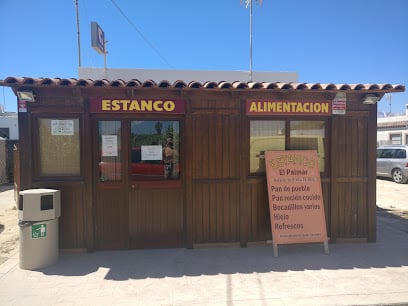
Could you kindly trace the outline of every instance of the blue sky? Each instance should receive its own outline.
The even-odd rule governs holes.
[[[264,71],[293,71],[299,74],[299,82],[316,83],[380,83],[403,84],[408,87],[408,0],[263,0],[262,5],[253,7],[253,70]],[[249,70],[249,10],[237,0],[178,1],[160,0],[153,1],[129,0],[78,0],[81,38],[81,66],[103,68],[103,57],[92,49],[90,41],[90,22],[95,21],[103,28],[108,44],[107,67],[115,68],[218,70]],[[78,78],[78,50],[75,5],[75,0],[0,0],[0,79],[12,76]],[[392,113],[403,113],[408,100],[408,93],[394,93],[391,98]],[[0,89],[0,103],[5,105],[6,111],[16,111],[16,98],[9,89]],[[390,111],[389,101],[384,97],[379,103],[379,111]],[[122,15],[117,6],[121,9],[128,19]]]

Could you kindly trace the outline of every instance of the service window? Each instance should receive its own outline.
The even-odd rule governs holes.
[[[327,157],[325,151],[326,127],[326,121],[308,120],[250,120],[250,174],[263,174],[266,172],[265,165],[264,152],[270,150],[316,150],[318,154],[320,172],[325,172],[325,165]]]
[[[290,121],[290,136],[288,144],[288,150],[313,150],[317,151],[319,162],[319,166],[320,172],[324,172],[325,167],[325,121]]]
[[[132,177],[138,180],[172,180],[180,178],[180,123],[176,120],[148,120],[144,121],[131,121],[131,141],[130,164]]]
[[[266,173],[265,164],[265,159],[264,152],[270,150],[285,150],[285,120],[251,120],[250,123],[250,173]]]
[[[80,143],[79,118],[57,118],[53,119],[49,118],[38,118],[39,134],[39,176],[80,176]]]

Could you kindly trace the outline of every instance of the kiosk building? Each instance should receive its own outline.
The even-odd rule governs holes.
[[[206,246],[213,244],[234,244],[244,247],[256,242],[271,240],[271,232],[265,169],[264,152],[270,150],[316,150],[318,154],[327,232],[331,242],[352,241],[374,242],[376,238],[376,155],[377,103],[384,94],[405,91],[404,85],[378,84],[333,84],[278,82],[184,82],[88,79],[29,78],[9,77],[0,81],[0,85],[11,87],[18,98],[19,136],[19,190],[35,188],[61,189],[60,248],[93,250]]]

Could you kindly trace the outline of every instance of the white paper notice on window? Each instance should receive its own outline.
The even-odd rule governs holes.
[[[58,136],[58,135],[63,136],[70,136],[74,135],[74,120],[51,120],[51,135]]]
[[[141,147],[141,160],[162,160],[162,149],[161,145],[146,145]]]
[[[106,157],[107,156],[118,156],[118,140],[117,135],[102,135],[102,156]]]

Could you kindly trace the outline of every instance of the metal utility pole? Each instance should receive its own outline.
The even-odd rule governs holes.
[[[75,0],[76,15],[77,31],[77,35],[78,53],[78,67],[81,67],[81,59],[80,42],[80,28],[79,17],[78,4],[78,0]]]
[[[390,93],[386,93],[387,98],[389,101],[389,114],[391,117],[391,110],[392,112],[391,106],[392,108],[392,94]]]
[[[250,44],[249,48],[250,58],[250,73],[249,80],[252,81],[252,70],[253,72],[252,63],[252,23],[253,15],[252,11],[253,9],[252,0],[245,0],[245,7],[248,8],[249,6],[250,14],[250,36]],[[255,0],[256,4],[262,5],[262,0]],[[242,0],[241,0],[241,4],[242,2]]]
[[[250,81],[252,81],[252,49],[252,14],[252,0],[249,0],[250,4]]]

